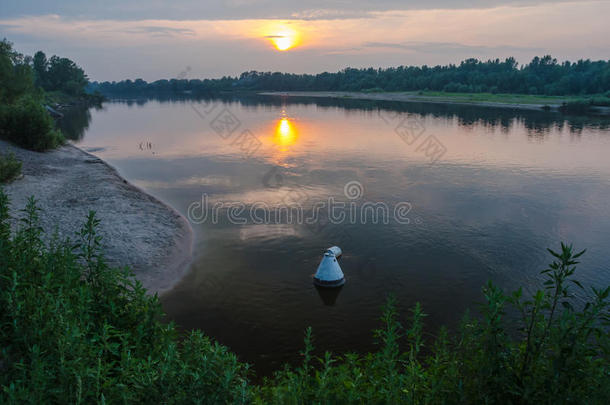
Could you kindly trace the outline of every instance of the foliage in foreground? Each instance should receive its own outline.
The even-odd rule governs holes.
[[[123,403],[127,402],[160,403],[204,402],[208,403],[243,402],[247,394],[246,376],[247,366],[239,363],[234,355],[199,332],[192,332],[179,344],[174,327],[163,322],[160,305],[156,296],[149,296],[127,270],[108,268],[100,254],[100,239],[96,232],[97,221],[92,212],[74,241],[60,241],[54,238],[47,247],[43,243],[35,200],[31,199],[24,211],[24,216],[16,233],[11,235],[8,219],[8,202],[5,194],[0,193],[0,355],[0,403]]]
[[[0,152],[0,183],[9,182],[18,176],[21,172],[22,162],[18,160],[12,152],[4,153]]]
[[[382,327],[375,332],[380,350],[365,355],[349,354],[339,358],[327,353],[320,359],[314,359],[311,329],[306,332],[302,366],[285,368],[259,386],[248,385],[248,366],[238,362],[234,354],[196,331],[180,340],[173,325],[165,323],[157,297],[148,295],[127,270],[107,267],[100,252],[100,238],[96,233],[97,220],[92,212],[74,241],[60,241],[55,237],[45,246],[34,198],[29,201],[17,232],[10,232],[7,195],[0,193],[0,403],[258,403],[297,404],[372,403],[376,404],[515,403],[606,403],[610,397],[608,311],[610,288],[593,291],[587,304],[576,300],[571,288],[585,291],[573,277],[577,260],[584,252],[574,253],[571,246],[561,245],[561,252],[551,252],[555,260],[544,272],[546,289],[525,300],[520,290],[508,296],[490,283],[483,290],[485,298],[480,319],[465,318],[459,331],[453,335],[442,329],[430,347],[422,332],[425,315],[418,304],[413,310],[405,328],[401,323],[391,298],[383,311]],[[510,332],[504,315],[510,303],[520,315],[518,334]]]
[[[538,290],[532,298],[524,300],[520,290],[508,296],[490,283],[483,288],[485,303],[481,307],[482,319],[464,318],[458,333],[452,336],[443,328],[430,348],[424,348],[423,321],[425,315],[418,303],[412,311],[406,328],[399,322],[393,299],[388,300],[381,319],[383,327],[374,333],[381,344],[378,352],[362,356],[351,354],[338,359],[327,352],[315,368],[312,353],[311,329],[306,332],[303,365],[295,370],[287,368],[277,374],[260,389],[258,399],[261,403],[292,404],[321,403],[436,404],[490,403],[513,404],[607,404],[610,398],[608,311],[610,287],[602,290],[592,289],[592,299],[577,311],[570,286],[583,287],[572,277],[577,260],[584,252],[574,253],[571,246],[562,245],[560,252],[549,251],[557,259],[544,271],[546,291]],[[513,339],[504,318],[507,304],[511,304],[520,312],[519,337]]]

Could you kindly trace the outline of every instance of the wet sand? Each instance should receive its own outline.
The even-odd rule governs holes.
[[[67,145],[50,152],[41,153],[24,150],[0,140],[0,151],[12,150],[23,163],[22,176],[3,187],[11,200],[11,216],[18,218],[29,196],[35,196],[41,209],[41,225],[49,236],[56,230],[61,239],[70,238],[75,240],[75,232],[81,228],[90,210],[94,210],[101,221],[99,233],[103,238],[104,252],[107,261],[114,266],[129,266],[149,292],[163,292],[174,286],[189,268],[192,252],[192,230],[187,220],[177,211],[123,179],[115,169],[100,159],[72,145]]]

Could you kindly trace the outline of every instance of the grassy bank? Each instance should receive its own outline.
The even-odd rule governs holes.
[[[405,319],[396,312],[394,299],[389,300],[382,313],[379,329],[373,332],[380,348],[374,353],[313,356],[314,337],[312,331],[307,329],[300,367],[286,367],[260,385],[250,384],[254,372],[231,352],[197,330],[180,337],[173,325],[166,323],[157,297],[148,295],[127,269],[110,268],[105,262],[97,229],[99,222],[91,212],[82,227],[68,241],[53,237],[48,244],[39,226],[40,212],[32,198],[26,206],[17,230],[11,231],[6,194],[0,194],[0,403],[257,403],[298,404],[321,403],[431,404],[460,403],[606,403],[610,395],[610,341],[607,327],[610,288],[585,290],[574,277],[575,267],[583,253],[563,244],[558,252],[551,252],[554,261],[542,273],[546,288],[526,297],[519,291],[508,295],[490,283],[483,288],[481,317],[465,317],[459,330],[451,333],[442,328],[435,337],[423,336],[424,311],[418,304]],[[507,324],[504,314],[511,307],[521,314],[518,324]],[[576,293],[588,303],[575,300]]]
[[[484,102],[510,104],[525,104],[548,105],[559,105],[572,102],[583,102],[602,97],[610,103],[610,99],[602,95],[592,96],[553,96],[539,95],[517,94],[470,93],[458,93],[430,91],[423,91],[419,92],[408,92],[404,94],[424,100],[450,101],[468,103],[477,103]]]
[[[378,89],[369,89],[361,92],[345,92],[323,91],[319,92],[301,91],[275,92],[260,92],[264,95],[301,97],[321,97],[408,102],[418,102],[474,105],[478,106],[512,108],[534,110],[547,110],[578,113],[598,112],[605,113],[610,112],[610,98],[606,94],[575,96],[554,96],[519,94],[471,93],[460,93],[433,91],[387,92]]]

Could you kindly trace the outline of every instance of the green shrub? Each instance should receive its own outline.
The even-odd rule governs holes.
[[[15,157],[14,153],[10,152],[5,154],[0,153],[0,183],[3,183],[11,181],[19,175],[21,171],[22,163]]]
[[[249,395],[246,377],[247,367],[237,361],[236,356],[198,332],[191,333],[179,344],[174,325],[162,322],[163,316],[157,296],[149,296],[127,270],[107,267],[100,253],[100,238],[96,232],[98,221],[92,212],[74,241],[60,241],[55,237],[47,247],[43,242],[35,199],[30,199],[16,233],[12,234],[9,225],[7,196],[0,192],[0,403],[179,403],[190,402],[208,403],[245,402]]]
[[[62,144],[64,141],[62,134],[54,128],[54,122],[42,104],[34,96],[24,96],[15,103],[4,107],[1,112],[2,116],[0,120],[1,125],[0,129],[2,137],[24,148],[38,151],[42,151],[54,148]]]
[[[92,211],[74,241],[53,239],[48,245],[44,245],[35,200],[30,198],[16,233],[10,230],[7,197],[0,189],[0,403],[172,403],[373,404],[450,404],[473,403],[552,404],[607,404],[610,397],[610,339],[608,333],[610,288],[586,291],[573,277],[578,260],[584,253],[562,244],[559,252],[549,251],[555,259],[543,273],[545,288],[524,299],[521,290],[507,296],[490,282],[482,289],[485,299],[478,318],[465,317],[458,331],[451,334],[442,328],[434,339],[423,334],[424,310],[417,303],[403,327],[393,298],[389,299],[381,318],[381,326],[374,334],[380,349],[370,354],[314,357],[312,329],[306,330],[302,364],[295,368],[287,366],[259,386],[248,385],[248,366],[238,362],[235,354],[196,331],[180,339],[173,325],[165,323],[158,298],[149,295],[127,270],[107,267],[100,250],[101,242],[96,230],[99,222]],[[576,300],[572,288],[578,289],[580,300]]]
[[[256,391],[257,403],[290,404],[324,403],[423,404],[501,403],[506,404],[606,404],[610,398],[610,340],[608,334],[608,314],[610,288],[591,290],[590,300],[576,309],[577,304],[571,286],[584,290],[578,281],[572,278],[577,260],[584,252],[574,253],[571,246],[562,245],[560,252],[549,251],[556,259],[542,274],[546,275],[545,288],[524,301],[521,290],[507,296],[490,282],[483,290],[485,301],[480,310],[482,319],[465,317],[458,332],[452,336],[442,328],[429,348],[423,349],[428,340],[422,335],[422,321],[425,316],[418,303],[413,310],[406,327],[400,324],[393,299],[389,300],[383,312],[382,327],[375,333],[380,345],[379,351],[362,356],[354,354],[336,357],[327,352],[320,360],[312,358],[312,332],[307,330],[302,365],[295,369],[286,367]],[[517,334],[511,331],[515,322],[507,323],[506,316],[508,303],[519,315]]]

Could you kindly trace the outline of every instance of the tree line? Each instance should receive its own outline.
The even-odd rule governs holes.
[[[70,59],[54,55],[49,60],[41,50],[33,56],[23,55],[14,49],[12,43],[5,39],[0,42],[0,137],[24,148],[40,151],[53,148],[63,143],[64,137],[57,129],[49,111],[59,115],[51,106],[58,103],[67,104],[82,102],[99,101],[100,97],[87,94],[85,89],[89,81],[83,69]]]
[[[512,93],[542,95],[581,95],[602,94],[610,91],[610,61],[592,61],[588,59],[575,62],[567,61],[560,63],[550,55],[534,57],[530,63],[520,66],[513,57],[483,61],[472,58],[464,60],[458,65],[452,64],[441,66],[404,66],[385,68],[369,68],[363,69],[347,68],[335,73],[301,74],[250,71],[242,73],[239,77],[225,76],[219,79],[194,79],[180,78],[158,80],[150,83],[142,79],[105,82],[93,82],[87,89],[109,95],[128,94],[151,94],[163,92],[184,93],[198,93],[240,90],[305,91],[415,91],[424,90],[449,92],[490,93]]]

